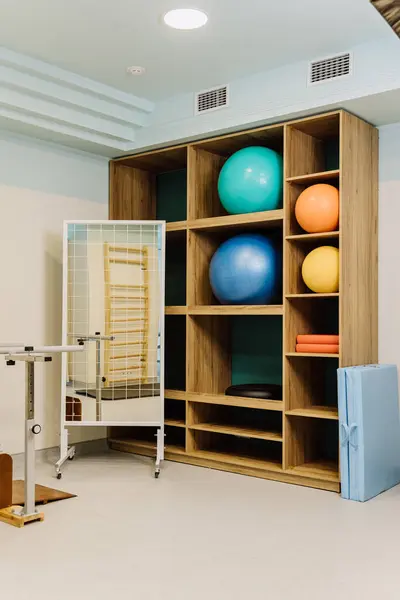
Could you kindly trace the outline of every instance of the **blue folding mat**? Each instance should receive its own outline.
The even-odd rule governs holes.
[[[338,392],[341,487],[343,498],[363,502],[400,483],[400,419],[399,414],[397,368],[395,365],[367,365],[338,369]]]

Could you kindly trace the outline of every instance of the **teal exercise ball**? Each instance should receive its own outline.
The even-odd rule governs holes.
[[[238,151],[229,158],[221,169],[218,182],[218,191],[221,203],[229,214],[237,214],[273,210],[282,207],[283,185],[283,164],[282,157],[276,152],[268,148],[257,146],[251,146]]]

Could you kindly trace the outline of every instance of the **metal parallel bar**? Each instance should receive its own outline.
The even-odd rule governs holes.
[[[32,430],[34,423],[35,414],[34,391],[34,385],[35,381],[34,372],[34,362],[27,361],[25,368],[26,377],[25,388],[25,476],[25,492],[24,515],[30,515],[35,513],[35,435]]]

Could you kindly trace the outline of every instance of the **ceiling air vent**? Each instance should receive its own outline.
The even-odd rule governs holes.
[[[196,94],[195,99],[195,114],[201,114],[223,108],[228,106],[229,102],[228,91],[228,86],[222,86],[203,91]]]
[[[308,84],[311,85],[333,80],[351,75],[352,63],[352,58],[350,53],[344,53],[339,55],[323,59],[316,61],[312,61],[309,65],[309,71]]]

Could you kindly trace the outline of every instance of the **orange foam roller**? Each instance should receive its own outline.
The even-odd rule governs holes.
[[[325,334],[298,334],[297,337],[297,344],[330,344],[339,345],[339,335]]]
[[[316,184],[305,189],[298,198],[295,207],[295,216],[300,226],[308,233],[313,233],[333,231],[337,229],[339,224],[339,192],[334,186],[327,184]]]
[[[314,353],[319,354],[317,353],[330,354],[337,354],[339,351],[339,345],[331,344],[296,344],[296,352],[301,353]]]

